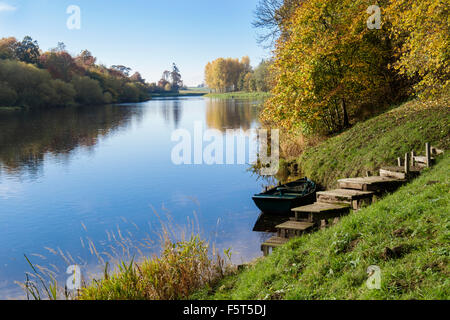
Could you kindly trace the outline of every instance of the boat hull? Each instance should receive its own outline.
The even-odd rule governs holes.
[[[297,207],[311,204],[316,201],[316,184],[307,178],[304,178],[299,180],[277,187],[260,194],[256,195],[252,198],[258,208],[264,213],[275,215],[292,215],[292,209]]]
[[[264,213],[270,214],[292,216],[292,209],[297,207],[314,203],[316,199],[316,193],[314,192],[304,196],[290,199],[282,198],[269,197],[259,196],[254,196],[253,200],[257,207]]]

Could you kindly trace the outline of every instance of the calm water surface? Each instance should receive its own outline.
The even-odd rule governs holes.
[[[175,166],[171,160],[171,150],[177,144],[171,141],[171,133],[179,127],[193,132],[194,121],[201,121],[204,127],[217,129],[223,132],[227,129],[247,129],[257,127],[258,102],[246,101],[224,101],[199,98],[172,98],[127,105],[54,110],[36,113],[0,114],[0,298],[16,298],[24,294],[13,281],[24,281],[26,271],[30,271],[23,254],[30,257],[32,262],[53,269],[64,282],[66,263],[51,251],[59,251],[86,262],[83,268],[87,270],[97,265],[97,260],[90,252],[87,243],[92,240],[99,252],[106,251],[112,233],[127,234],[137,239],[147,237],[156,241],[161,219],[166,220],[169,215],[173,224],[184,226],[196,220],[205,238],[215,241],[219,248],[232,248],[234,263],[247,261],[260,255],[259,246],[265,235],[251,232],[259,213],[251,199],[252,194],[261,191],[263,183],[247,171],[248,165],[219,165]],[[154,252],[159,252],[155,244]]]

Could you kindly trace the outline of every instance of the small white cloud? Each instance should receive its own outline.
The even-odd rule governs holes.
[[[17,10],[15,9],[17,8],[9,4],[2,2],[0,2],[0,12],[13,11]]]

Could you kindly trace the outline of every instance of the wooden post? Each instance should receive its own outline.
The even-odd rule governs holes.
[[[428,168],[431,166],[431,151],[430,144],[428,143],[426,143],[426,159],[427,163],[426,164]]]
[[[398,166],[401,167],[402,166],[402,162],[400,156],[397,160],[398,162]]]
[[[414,167],[415,167],[415,153],[413,150],[411,153],[411,166]]]
[[[430,145],[431,154],[432,156],[436,155],[436,148],[431,146]]]
[[[410,160],[409,155],[407,152],[405,155],[405,174],[409,174],[410,170],[409,164],[410,166]]]

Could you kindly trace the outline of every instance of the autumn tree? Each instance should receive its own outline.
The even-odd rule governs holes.
[[[39,61],[40,51],[39,47],[38,42],[34,40],[31,37],[27,36],[20,42],[16,42],[14,48],[15,53],[15,57],[21,61],[28,63],[35,64]]]
[[[87,50],[82,51],[76,58],[72,57],[66,50],[66,46],[61,42],[54,48],[47,52],[41,54],[37,42],[26,36],[20,43],[13,38],[6,38],[0,39],[0,105],[7,106],[23,106],[34,108],[91,104],[115,103],[143,101],[149,99],[149,87],[137,71],[132,77],[128,77],[131,69],[121,65],[110,68],[96,64],[96,58]]]
[[[120,73],[124,77],[128,77],[130,72],[132,69],[123,65],[114,65],[110,68]]]
[[[83,50],[75,59],[78,64],[80,64],[85,67],[90,67],[95,65],[96,61],[96,59],[89,50]]]
[[[65,51],[60,51],[52,50],[51,52],[47,52],[40,56],[39,63],[40,61],[40,65],[49,71],[53,78],[62,80],[68,82],[72,79],[73,75],[77,73],[83,73],[78,67],[75,61],[71,55]]]
[[[73,100],[75,93],[72,85],[60,80],[53,80],[51,76],[47,70],[41,69],[34,65],[25,63],[20,61],[8,60],[0,59],[0,105],[13,106],[24,106],[33,108],[38,107],[50,107],[71,105],[75,102]]]
[[[286,22],[289,21],[296,9],[300,6],[303,1],[299,0],[259,0],[259,1],[254,14],[254,20],[252,24],[254,28],[259,29],[258,42],[259,43],[266,47],[271,47],[275,44],[277,39],[286,34]]]
[[[66,52],[66,49],[67,47],[64,42],[58,42],[57,46],[49,51],[53,52]]]
[[[278,39],[273,71],[276,77],[276,85],[263,113],[264,120],[275,121],[288,130],[299,129],[305,134],[315,132],[328,133],[337,132],[349,126],[353,114],[363,107],[369,105],[381,105],[388,103],[396,80],[388,66],[392,56],[391,44],[386,30],[371,30],[367,28],[367,7],[372,3],[364,0],[313,0],[304,3],[296,9],[292,17],[283,23],[289,37]]]
[[[161,91],[170,91],[172,90],[172,86],[170,84],[171,71],[165,70],[162,75],[160,80],[158,82],[157,86],[160,92]],[[171,86],[168,86],[169,85]]]
[[[83,77],[75,77],[71,82],[76,92],[75,100],[79,103],[85,105],[96,105],[104,103],[104,96],[103,91],[98,81],[85,76]]]
[[[130,80],[134,82],[138,82],[144,84],[145,84],[145,78],[144,80],[139,72],[135,72],[130,78]]]
[[[205,68],[205,79],[206,83],[210,88],[215,90],[219,92],[236,91],[240,87],[240,83],[242,80],[242,75],[247,73],[251,71],[250,60],[248,57],[243,57],[241,60],[237,59],[229,58],[219,58],[213,61],[208,63]]]
[[[425,96],[436,94],[443,91],[448,90],[450,81],[450,62],[449,40],[450,36],[449,17],[449,2],[436,0],[391,0],[385,11],[385,16],[389,23],[386,26],[394,43],[396,61],[393,65],[395,70],[411,79],[415,80],[414,91]]]
[[[253,78],[255,83],[254,86],[256,91],[263,92],[269,92],[272,86],[272,76],[270,70],[271,65],[271,61],[269,61],[263,60],[255,69],[252,74],[252,78]]]
[[[178,92],[179,90],[183,85],[183,83],[179,68],[177,66],[174,62],[173,64],[172,68],[172,72],[170,72],[171,84],[171,90],[174,91]]]
[[[0,59],[14,59],[16,58],[15,54],[15,50],[17,42],[16,38],[12,37],[8,37],[10,38],[4,38],[0,39]]]

